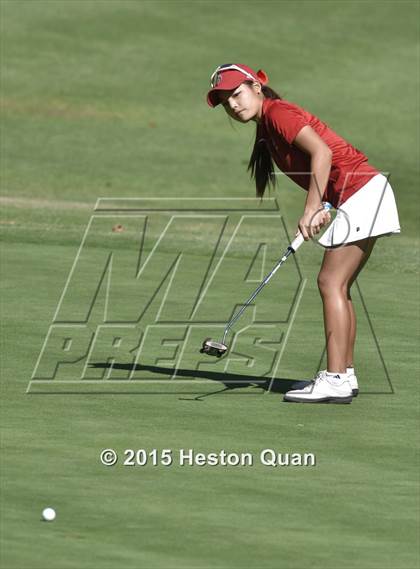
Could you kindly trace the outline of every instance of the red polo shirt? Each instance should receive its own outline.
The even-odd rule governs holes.
[[[374,176],[380,173],[368,163],[368,158],[359,150],[339,136],[324,123],[315,116],[298,106],[285,100],[271,99],[264,99],[261,120],[258,126],[258,137],[266,139],[271,156],[280,170],[305,190],[309,190],[311,165],[311,157],[293,144],[294,139],[304,126],[309,125],[319,135],[332,151],[332,164],[327,187],[320,190],[323,194],[323,200],[328,201],[335,207],[339,206],[364,185]]]

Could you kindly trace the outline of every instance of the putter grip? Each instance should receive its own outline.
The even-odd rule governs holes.
[[[294,254],[300,246],[301,246],[304,241],[304,238],[301,232],[299,232],[298,236],[293,240],[289,247],[289,249],[291,249]]]
[[[304,237],[300,231],[297,236],[292,242],[289,247],[290,251],[291,250],[294,254],[300,246],[301,246],[304,241]],[[332,205],[328,202],[323,202],[324,211],[325,210],[329,211],[332,207]]]

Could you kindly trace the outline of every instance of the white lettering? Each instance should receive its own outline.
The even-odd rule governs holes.
[[[281,466],[288,466],[290,463],[290,458],[288,453],[287,453],[284,455],[280,453],[278,455],[278,465]]]
[[[203,466],[206,464],[207,460],[207,456],[203,453],[196,453],[194,457],[194,464],[198,466]]]
[[[276,453],[271,449],[264,449],[260,454],[260,461],[263,465],[270,466],[277,466],[276,461]]]
[[[301,466],[302,464],[302,459],[301,455],[297,453],[293,453],[291,456],[291,463],[292,465]]]
[[[187,463],[190,467],[193,463],[193,450],[191,449],[183,450],[185,449],[180,449],[179,452],[179,465],[184,467],[185,463]]]
[[[212,466],[217,465],[218,465],[219,461],[219,456],[215,453],[209,453],[207,456],[207,464]]]
[[[312,453],[304,453],[303,458],[303,462],[304,466],[316,466],[316,456]]]
[[[277,453],[272,449],[264,449],[260,454],[260,461],[262,465],[275,467],[280,466],[316,466],[316,456],[312,453],[303,453],[305,454],[295,453],[290,454],[288,453]]]

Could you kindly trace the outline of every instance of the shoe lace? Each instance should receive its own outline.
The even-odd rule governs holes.
[[[312,382],[313,386],[316,386],[323,379],[325,375],[325,371],[323,370],[322,370],[318,372],[316,376]]]
[[[324,377],[325,372],[324,370],[319,372],[318,372],[314,379],[307,385],[301,390],[304,392],[312,392],[315,387]]]

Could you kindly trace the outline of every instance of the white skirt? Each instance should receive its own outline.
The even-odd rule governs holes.
[[[368,237],[389,235],[400,233],[400,228],[398,212],[392,187],[384,175],[378,174],[349,198],[337,210],[336,217],[318,241],[324,247],[336,247],[347,243],[351,243]]]

